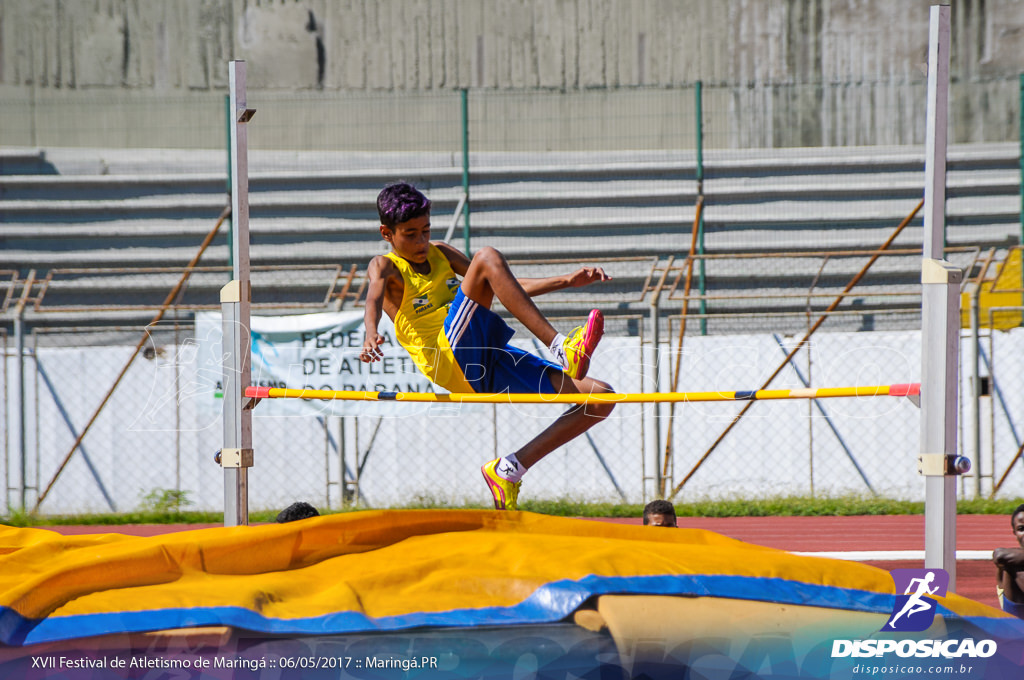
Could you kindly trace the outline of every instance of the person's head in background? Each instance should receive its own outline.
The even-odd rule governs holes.
[[[295,502],[280,512],[277,516],[275,521],[278,523],[285,523],[318,516],[320,514],[315,507],[306,502]]]
[[[675,509],[672,503],[666,500],[655,500],[646,505],[643,512],[643,525],[666,527],[676,527],[677,523]]]
[[[1019,545],[1024,549],[1024,504],[1021,504],[1015,509],[1011,515],[1011,527],[1014,535]]]

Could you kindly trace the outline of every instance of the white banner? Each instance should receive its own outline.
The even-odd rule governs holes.
[[[386,316],[381,319],[379,330],[386,340],[382,347],[384,358],[379,362],[363,363],[359,358],[364,338],[362,310],[345,312],[251,318],[252,356],[252,385],[299,389],[418,392],[441,391],[419,372],[408,353],[396,341],[392,323]],[[196,336],[198,344],[197,382],[202,392],[209,395],[201,401],[219,413],[222,408],[222,324],[219,312],[201,312],[196,314]],[[301,415],[406,414],[402,406],[391,402],[384,406],[375,402],[323,401],[282,399],[263,401],[258,407],[260,415]],[[420,405],[415,410],[422,411],[424,406]]]

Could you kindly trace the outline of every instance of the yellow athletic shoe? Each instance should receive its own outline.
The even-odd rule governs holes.
[[[563,344],[565,359],[564,371],[571,379],[583,379],[588,372],[591,355],[602,337],[604,328],[603,313],[595,309],[590,312],[587,322],[584,326],[575,328],[566,338]]]
[[[521,482],[510,482],[497,474],[496,467],[501,458],[490,461],[481,467],[482,474],[493,497],[495,509],[500,510],[517,510],[517,500]]]

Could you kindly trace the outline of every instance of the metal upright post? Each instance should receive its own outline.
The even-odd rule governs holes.
[[[31,295],[32,288],[35,284],[36,270],[32,269],[29,273],[25,282],[20,298],[15,307],[14,314],[14,330],[17,359],[16,365],[17,383],[18,438],[19,460],[19,495],[20,509],[23,513],[28,510],[27,501],[28,478],[27,474],[28,456],[27,431],[28,422],[26,402],[26,397],[24,325],[24,312]],[[9,496],[7,496],[7,506],[10,507]],[[5,489],[5,496],[9,493],[10,489]]]
[[[660,298],[668,276],[672,270],[675,257],[670,256],[662,271],[660,278],[652,290],[652,297],[650,315],[652,346],[652,376],[653,384],[652,388],[655,393],[660,392]],[[655,447],[655,454],[654,461],[656,468],[655,476],[656,492],[659,498],[665,498],[665,476],[663,472],[662,449],[660,414],[660,403],[654,403],[652,408],[653,418],[653,436]]]
[[[1019,156],[1020,172],[1019,179],[1020,185],[1019,189],[1020,197],[1020,225],[1019,242],[1021,246],[1024,246],[1024,73],[1019,75],[1019,95],[1018,99],[1019,115],[1019,124],[1018,128],[1019,144],[1020,149]],[[1024,289],[1024,266],[1022,266],[1022,277],[1020,284]],[[1024,252],[1021,257],[1024,258]]]
[[[652,344],[652,392],[660,392],[660,356],[659,307],[660,289],[654,293],[651,304],[650,317]],[[653,417],[652,421],[654,445],[655,493],[658,498],[663,498],[665,494],[665,486],[662,471],[662,454],[660,412],[660,404],[655,402],[652,406]]]
[[[695,86],[696,149],[696,169],[697,195],[698,199],[704,196],[703,113],[702,81],[698,80]],[[704,214],[702,210],[698,218],[698,241],[697,254],[701,256],[698,263],[698,287],[700,294],[700,327],[702,336],[707,335],[706,270],[705,243]]]
[[[233,238],[231,245],[233,279],[221,289],[224,368],[224,446],[218,457],[224,471],[224,526],[248,525],[248,497],[247,472],[253,463],[251,410],[244,404],[244,389],[251,383],[250,326],[251,291],[249,265],[248,185],[247,156],[247,125],[256,110],[246,108],[246,65],[244,61],[232,61],[229,65],[229,74],[232,123],[230,127]]]
[[[968,350],[970,369],[970,380],[971,388],[968,406],[971,430],[970,451],[971,460],[975,461],[976,467],[974,476],[975,482],[975,498],[981,498],[982,492],[981,437],[981,404],[980,345],[980,316],[983,268],[982,273],[972,288],[969,298],[970,342]]]
[[[14,320],[15,345],[17,354],[17,368],[18,438],[19,462],[19,508],[22,512],[26,512],[28,508],[27,501],[27,417],[25,379],[25,354],[23,316],[23,307],[19,305]]]
[[[227,143],[226,184],[226,197],[230,203],[231,201],[233,182],[233,163],[232,130],[235,116],[232,113],[232,95],[229,93],[224,96],[225,118],[225,123]],[[233,253],[230,244],[233,243],[233,234],[232,219],[230,215],[227,219],[227,236],[229,245],[227,266],[233,269]]]
[[[944,219],[950,39],[950,10],[948,6],[931,6],[930,14],[926,136],[924,237],[922,269],[922,358],[920,443],[919,470],[925,477],[925,568],[944,568],[950,575],[949,588],[954,591],[956,579],[956,477],[961,459],[956,457],[957,412],[960,318],[960,285],[963,275],[960,269],[944,260],[945,223]]]
[[[471,257],[470,234],[470,206],[469,195],[470,191],[469,160],[469,125],[468,102],[468,90],[463,87],[460,91],[460,113],[462,133],[462,184],[463,190],[464,250],[467,257]]]

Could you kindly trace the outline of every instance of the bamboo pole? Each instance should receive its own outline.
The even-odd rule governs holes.
[[[672,379],[672,392],[677,391],[681,369],[681,360],[687,322],[687,318],[693,271],[695,253],[697,248],[699,227],[703,211],[704,196],[700,195],[697,200],[695,217],[693,225],[689,255],[685,266],[686,270],[683,294],[683,303],[681,311],[680,328]],[[668,475],[673,449],[672,441],[676,402],[670,402],[669,413],[663,460],[662,479],[666,479]]]
[[[913,219],[925,204],[923,198],[908,216],[900,223],[889,237],[871,257],[861,270],[854,276],[844,289],[821,315],[799,342],[790,352],[778,367],[764,382],[761,389],[765,389],[789,363],[795,354],[804,346],[811,336],[825,321],[830,313],[836,309],[846,296],[860,281],[874,263]],[[704,463],[721,442],[751,407],[753,403],[748,403],[734,418],[687,474],[673,490],[670,499],[675,497],[682,488]]]
[[[36,512],[79,447],[92,426],[114,393],[133,362],[144,346],[149,336],[147,332],[141,337],[132,354],[123,367],[113,383],[63,459],[44,490],[37,499],[32,511]],[[147,324],[147,328],[161,321],[169,308],[178,296],[202,256],[218,233],[222,225],[231,212],[230,208],[225,208],[214,226],[205,238],[195,255],[185,268],[178,282],[170,292],[152,320]]]
[[[1008,465],[1005,471],[998,481],[994,486],[989,498],[994,498],[1001,488],[1016,463],[1024,454],[1024,442],[1022,442],[1013,458]]]

